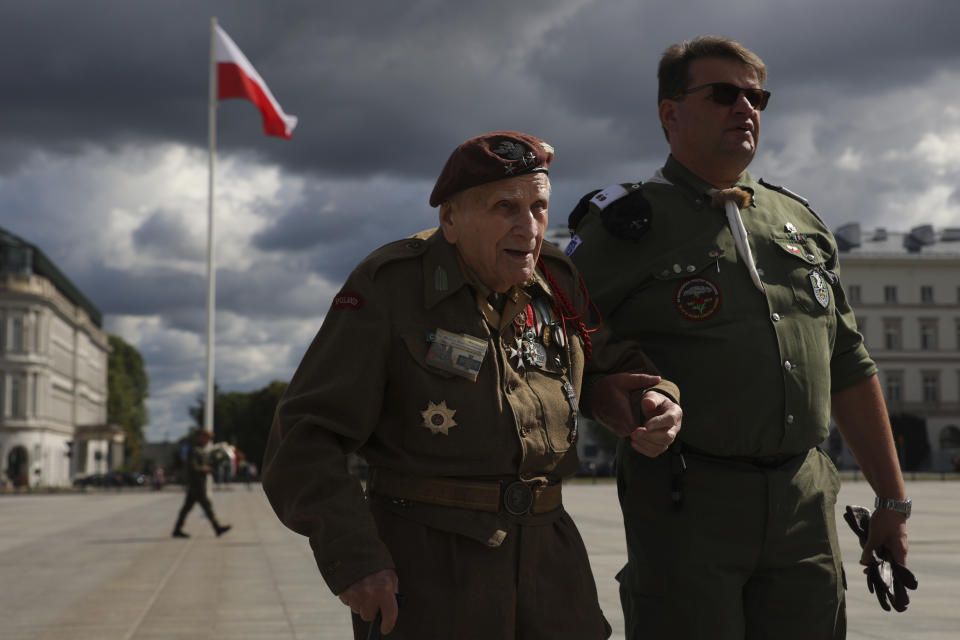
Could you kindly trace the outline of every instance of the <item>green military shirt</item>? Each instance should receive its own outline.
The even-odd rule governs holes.
[[[371,466],[411,476],[557,481],[576,472],[578,464],[574,443],[577,403],[583,375],[592,371],[656,371],[636,344],[608,343],[608,331],[592,333],[593,357],[585,364],[583,341],[570,322],[561,336],[555,323],[546,340],[543,326],[558,293],[539,267],[534,281],[514,292],[500,313],[487,300],[486,291],[462,268],[456,250],[438,231],[391,243],[374,252],[355,269],[339,293],[278,406],[265,454],[264,489],[281,520],[293,530],[309,537],[319,568],[334,594],[366,575],[395,565],[389,551],[382,542],[358,481],[346,472],[345,455],[357,450]],[[426,505],[403,509],[401,516],[496,547],[507,528],[497,514]],[[553,278],[577,311],[587,307],[574,266],[561,252],[545,243],[541,255]],[[448,352],[436,347],[441,332],[473,345],[475,356],[460,354],[461,368],[444,359]],[[516,322],[539,334],[540,354],[522,356],[532,345],[519,342]],[[676,400],[677,388],[666,381],[657,387]]]
[[[619,337],[638,341],[663,374],[684,390],[682,442],[716,455],[761,456],[801,452],[820,443],[827,436],[830,419],[830,394],[876,373],[876,366],[868,356],[838,278],[837,246],[827,226],[799,201],[744,174],[736,185],[754,194],[752,204],[740,212],[765,291],[756,289],[737,250],[723,209],[712,206],[707,191],[711,186],[691,173],[671,156],[655,178],[643,184],[623,184],[595,195],[568,251],[581,272],[606,325]],[[610,215],[620,198],[632,207],[639,225],[649,224],[649,230],[630,239],[610,234]],[[642,190],[642,197],[628,195]]]

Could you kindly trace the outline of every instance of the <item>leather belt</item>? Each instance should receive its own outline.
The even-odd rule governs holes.
[[[687,444],[683,443],[680,453],[688,453],[698,456],[721,461],[736,462],[747,464],[760,468],[770,469],[781,467],[799,458],[807,455],[807,452],[755,457],[743,456],[723,456],[717,455],[698,449]]]
[[[562,506],[561,484],[545,485],[530,484],[522,481],[473,481],[445,478],[409,476],[381,468],[370,469],[368,489],[372,495],[376,495],[431,504],[497,513],[501,511],[514,515],[540,514],[552,511]]]

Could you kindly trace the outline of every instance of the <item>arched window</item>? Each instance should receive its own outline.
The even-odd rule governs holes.
[[[941,430],[939,436],[940,446],[941,450],[952,449],[960,449],[960,428],[953,425],[948,425]]]

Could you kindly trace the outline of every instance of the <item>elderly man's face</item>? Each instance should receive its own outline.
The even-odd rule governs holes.
[[[503,292],[530,279],[533,275],[548,221],[548,207],[550,192],[549,178],[541,172],[493,182],[469,189],[442,206],[440,212],[441,228],[447,241],[456,245],[463,260],[485,285],[498,292]]]
[[[742,92],[733,105],[722,105],[712,100],[712,89],[708,88],[685,95],[681,100],[666,100],[661,103],[661,122],[668,131],[671,149],[675,157],[688,167],[713,173],[714,168],[733,168],[739,172],[747,167],[756,152],[760,127],[758,111],[753,108]],[[761,88],[754,68],[739,61],[723,58],[702,58],[692,61],[689,69],[690,77],[689,88],[716,82],[730,83],[743,88]]]

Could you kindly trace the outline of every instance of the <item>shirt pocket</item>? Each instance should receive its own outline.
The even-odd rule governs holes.
[[[652,304],[650,311],[654,317],[669,318],[669,322],[676,322],[677,314],[684,319],[697,322],[710,320],[720,312],[722,295],[719,283],[719,269],[725,255],[724,249],[713,243],[703,245],[687,246],[662,257],[651,268],[653,278],[648,286],[652,291],[641,294],[648,304]],[[656,300],[651,300],[654,290]],[[662,306],[662,312],[657,311]]]
[[[801,308],[811,314],[820,315],[835,312],[835,294],[833,287],[836,276],[826,267],[830,257],[829,250],[823,248],[830,246],[829,240],[821,234],[773,234],[772,241],[779,249],[781,268],[793,291],[795,301]]]
[[[431,336],[435,327],[400,331],[402,345],[399,361],[392,364],[394,392],[402,412],[403,447],[406,452],[435,459],[467,461],[487,458],[497,443],[497,439],[491,432],[499,424],[498,409],[500,405],[491,370],[496,368],[488,347],[476,381],[430,365],[427,359]]]

